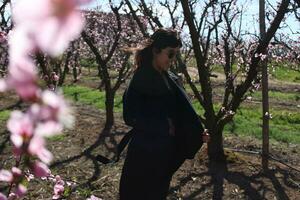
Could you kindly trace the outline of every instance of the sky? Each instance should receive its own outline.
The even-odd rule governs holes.
[[[237,4],[240,8],[243,6],[245,12],[243,16],[242,25],[242,29],[247,30],[252,33],[258,32],[259,28],[259,24],[254,20],[254,18],[258,19],[259,0],[237,0]],[[300,22],[296,20],[294,16],[289,16],[286,21],[288,25],[288,27],[279,31],[287,35],[291,38],[295,40],[300,40]],[[92,0],[92,3],[89,4],[80,8],[85,9],[91,9],[95,8],[100,5],[101,7],[104,11],[108,11],[110,10],[107,4],[108,0]],[[160,7],[160,13],[165,13],[167,17],[168,16],[168,12],[164,7]],[[267,0],[269,1],[271,5],[275,7],[277,4],[278,0]],[[163,17],[160,19],[164,22],[169,21],[169,19]],[[156,0],[144,0],[148,3],[154,2]],[[118,2],[121,0],[111,0],[114,2]],[[13,3],[17,1],[18,0],[12,0]],[[298,34],[292,34],[296,32],[298,32]],[[198,0],[201,1],[203,0]]]
[[[254,18],[258,19],[259,1],[260,0],[238,0],[237,4],[239,7],[243,6],[245,12],[243,16],[242,27],[245,30],[249,30],[249,32],[258,32],[259,28],[259,23],[255,22]],[[288,27],[280,31],[284,33],[289,35],[291,38],[299,40],[300,36],[300,22],[295,19],[295,17],[291,16],[286,19],[288,20],[287,21]],[[106,2],[108,1],[98,0],[94,0],[90,5],[83,7],[86,8],[94,8],[98,5],[102,5],[101,6],[104,11],[109,10],[107,4],[100,3],[102,2]],[[277,4],[278,0],[269,0],[270,4],[275,7]],[[165,13],[163,12],[167,13],[167,10],[161,6],[160,11],[160,12]],[[150,3],[154,1],[152,0],[145,0],[145,1]],[[118,0],[113,1],[118,3]],[[293,34],[294,31],[294,33],[298,32],[298,34]],[[164,21],[163,18],[162,21]]]

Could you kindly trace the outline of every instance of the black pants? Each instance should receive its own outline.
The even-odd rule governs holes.
[[[120,200],[165,200],[168,193],[170,183],[173,175],[182,164],[185,161],[177,150],[173,136],[152,138],[146,137],[140,137],[138,136],[133,138],[129,145],[126,159],[123,167],[120,185]]]

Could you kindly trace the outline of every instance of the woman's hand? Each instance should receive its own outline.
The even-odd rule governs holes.
[[[210,140],[210,134],[208,133],[208,129],[204,129],[204,132],[202,134],[202,140],[204,143],[208,143]]]

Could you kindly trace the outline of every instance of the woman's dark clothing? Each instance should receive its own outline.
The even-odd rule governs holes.
[[[136,70],[134,75],[123,98],[123,116],[126,124],[133,127],[134,133],[128,148],[127,156],[123,168],[120,184],[120,200],[162,200],[166,199],[170,183],[172,176],[181,165],[186,158],[193,158],[195,154],[202,144],[202,135],[203,129],[196,113],[189,102],[184,92],[176,82],[177,76],[166,72],[161,74],[149,65]],[[172,121],[175,127],[175,135],[169,134],[169,120]]]

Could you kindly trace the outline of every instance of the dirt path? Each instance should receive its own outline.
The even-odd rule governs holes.
[[[187,160],[175,175],[171,185],[170,192],[168,200],[177,200],[181,199],[190,200],[217,199],[222,198],[227,200],[238,199],[284,199],[297,200],[300,195],[300,174],[277,162],[270,161],[270,174],[267,176],[261,173],[260,160],[259,156],[250,154],[238,153],[227,150],[228,162],[226,167],[217,165],[214,166],[218,172],[213,178],[209,169],[206,151],[206,146],[197,154],[194,160]],[[75,104],[77,121],[74,129],[65,131],[64,135],[56,140],[52,140],[48,142],[48,148],[54,154],[55,158],[51,166],[52,174],[59,174],[66,180],[72,181],[78,183],[73,187],[73,191],[67,199],[74,200],[85,199],[92,194],[107,200],[116,200],[118,195],[118,185],[125,154],[123,154],[119,163],[107,165],[103,165],[95,159],[98,154],[105,155],[109,157],[113,157],[116,145],[122,136],[129,129],[124,125],[119,113],[116,117],[116,125],[110,133],[106,133],[102,131],[104,124],[104,113],[91,106],[79,104]],[[298,145],[292,145],[276,143],[271,145],[271,153],[281,159],[299,169],[300,160],[299,156],[300,150]],[[226,149],[241,149],[256,151],[260,149],[260,142],[252,138],[240,138],[236,136],[226,136],[224,142]],[[51,199],[52,190],[53,185],[40,181],[30,184],[30,194],[23,198],[28,200],[43,199]],[[8,140],[8,133],[2,131],[0,138],[1,166],[8,168],[12,160],[10,156],[10,146]],[[4,123],[0,126],[4,129]],[[0,190],[4,188],[0,184]]]

